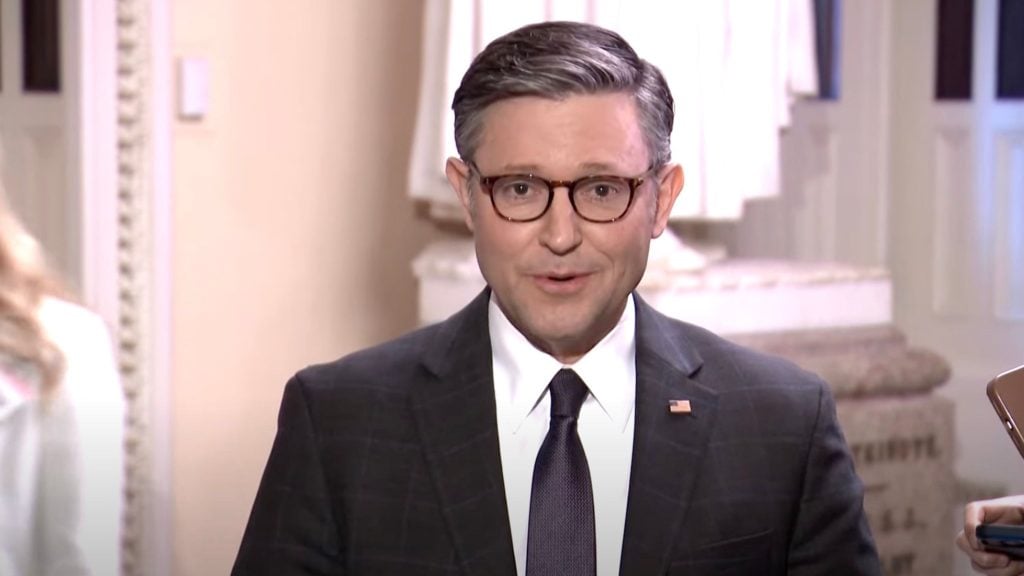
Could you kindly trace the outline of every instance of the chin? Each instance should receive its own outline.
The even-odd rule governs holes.
[[[582,335],[586,335],[591,333],[595,330],[592,324],[575,323],[571,324],[564,323],[552,324],[538,325],[538,329],[535,333],[544,341],[556,344],[570,344],[578,341],[582,339]]]

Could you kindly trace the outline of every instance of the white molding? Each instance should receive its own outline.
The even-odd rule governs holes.
[[[171,0],[147,0],[150,7],[150,74],[151,113],[150,118],[150,140],[152,212],[150,233],[152,262],[150,364],[148,372],[150,389],[151,497],[148,504],[146,576],[171,576],[173,569],[173,525],[171,384],[173,375],[172,354],[172,198],[173,63],[171,44]]]
[[[70,20],[78,23],[79,95],[75,118],[80,122],[77,139],[81,209],[82,298],[106,320],[116,337],[121,374],[127,400],[125,516],[122,537],[122,575],[168,576],[172,569],[172,519],[170,421],[170,126],[170,0],[84,0],[68,3]]]
[[[21,85],[22,78],[21,39],[21,0],[0,0],[0,8],[3,12],[3,21],[5,25],[0,40],[3,44],[3,48],[0,52],[2,57],[2,89],[9,92],[13,87]]]
[[[981,257],[985,250],[983,239],[977,234],[984,222],[984,215],[978,213],[978,190],[973,178],[974,170],[973,156],[975,132],[969,123],[961,126],[937,128],[934,133],[932,162],[935,199],[931,222],[933,312],[939,316],[952,317],[964,317],[976,312],[981,308],[976,288],[978,280],[986,276],[984,271],[986,259]]]
[[[116,0],[116,84],[117,200],[116,211],[118,302],[118,346],[122,383],[126,394],[127,422],[126,429],[125,530],[122,536],[122,575],[139,576],[146,573],[150,527],[148,503],[152,500],[151,405],[149,382],[150,366],[149,277],[148,230],[150,186],[148,128],[149,101],[148,88],[148,4],[139,0]]]
[[[65,94],[73,97],[75,93],[75,85],[69,86],[65,84],[62,88],[62,94],[32,94],[29,98],[23,97],[7,99],[0,106],[0,124],[6,127],[14,128],[33,127],[63,128],[65,124],[66,107],[77,110],[77,103],[70,102],[75,98],[65,98]]]
[[[77,18],[80,48],[78,52],[79,88],[77,119],[78,180],[81,192],[81,226],[82,298],[87,305],[101,315],[112,329],[116,329],[118,317],[116,235],[116,167],[117,157],[116,134],[116,68],[114,0],[83,0],[81,4],[67,3],[78,10]]]
[[[148,293],[151,265],[165,268],[171,263],[150,257],[149,198],[151,187],[151,129],[146,123],[146,102],[148,98],[147,15],[150,0],[84,0],[82,5],[64,4],[77,11],[69,20],[78,22],[79,94],[76,115],[80,124],[76,133],[81,186],[82,298],[107,321],[116,337],[119,365],[127,400],[126,437],[126,476],[122,548],[122,575],[170,575],[169,539],[171,532],[170,507],[164,486],[169,480],[169,449],[166,442],[166,402],[159,403],[163,413],[153,403],[155,384],[167,388],[166,379],[166,357],[154,353],[153,326],[161,326],[148,318],[153,303]],[[164,362],[157,371],[156,356]]]
[[[826,114],[816,122],[812,122],[804,127],[804,143],[803,150],[807,155],[801,165],[801,202],[796,210],[796,222],[795,255],[798,260],[809,261],[834,261],[842,259],[837,252],[837,235],[840,229],[837,209],[841,192],[839,179],[841,138],[833,114]]]
[[[842,53],[843,63],[842,90],[850,105],[840,117],[842,144],[848,151],[838,151],[844,161],[838,168],[840,194],[837,199],[837,227],[833,228],[837,257],[844,261],[865,265],[882,265],[887,262],[889,197],[889,104],[891,56],[891,9],[888,2],[845,2],[843,6],[843,38],[855,39],[846,42]],[[869,38],[869,42],[857,41]]]
[[[993,290],[994,315],[998,320],[1024,321],[1024,129],[996,135],[995,184],[995,262]]]
[[[122,374],[128,404],[126,504],[126,531],[123,538],[122,569],[123,576],[170,574],[173,562],[170,424],[170,368],[169,249],[170,104],[169,7],[164,0],[116,0],[117,78],[117,229],[119,321],[119,345]]]

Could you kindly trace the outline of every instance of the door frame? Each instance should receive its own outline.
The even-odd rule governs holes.
[[[172,60],[170,50],[170,0],[83,0],[61,4],[68,9],[65,58],[77,58],[78,72],[72,80],[78,97],[69,98],[74,176],[81,190],[82,301],[101,315],[114,333],[127,408],[126,431],[126,476],[122,546],[122,575],[170,576],[173,558],[173,505],[170,432],[171,332],[171,130]]]

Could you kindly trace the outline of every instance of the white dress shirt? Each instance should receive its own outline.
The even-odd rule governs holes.
[[[494,383],[501,457],[512,539],[518,575],[525,576],[530,500],[534,463],[549,427],[550,415],[550,398],[547,387],[554,375],[564,367],[572,368],[585,382],[590,392],[581,409],[578,430],[589,464],[594,500],[597,558],[597,576],[614,576],[618,574],[623,539],[634,431],[635,376],[635,308],[630,295],[619,323],[593,348],[573,365],[567,366],[533,346],[509,321],[491,297],[489,308],[489,332],[492,346]]]

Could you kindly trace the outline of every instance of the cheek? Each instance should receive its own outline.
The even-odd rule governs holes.
[[[486,219],[477,219],[474,233],[477,255],[482,267],[486,267],[492,273],[512,268],[514,260],[522,254],[524,249],[520,236],[502,222]]]
[[[607,246],[610,251],[606,251],[607,256],[617,262],[617,267],[622,271],[636,271],[646,267],[650,241],[651,227],[646,225],[637,227],[628,234],[617,237]]]

